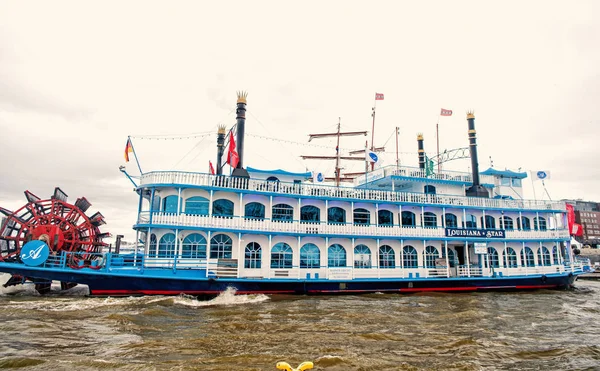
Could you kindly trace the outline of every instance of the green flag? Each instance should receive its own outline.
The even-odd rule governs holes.
[[[426,164],[425,168],[427,177],[433,175],[434,173],[434,161],[430,159],[426,154],[425,156]]]

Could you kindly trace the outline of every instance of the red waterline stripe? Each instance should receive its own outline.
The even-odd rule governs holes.
[[[553,288],[558,287],[558,285],[522,285],[520,286],[491,286],[469,287],[448,287],[426,288],[400,288],[402,289],[372,290],[309,290],[308,293],[326,293],[359,292],[390,292],[394,291],[403,292],[430,292],[434,291],[439,292],[462,291],[492,290],[497,289],[497,290],[504,289],[530,289]]]

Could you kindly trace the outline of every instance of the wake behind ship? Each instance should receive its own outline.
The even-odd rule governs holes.
[[[49,292],[51,281],[60,281],[65,289],[77,284],[87,284],[91,295],[216,295],[232,287],[237,293],[334,294],[383,292],[404,293],[435,291],[445,292],[568,288],[590,264],[575,257],[571,245],[571,219],[565,202],[523,200],[522,181],[528,174],[491,168],[479,174],[474,113],[467,114],[472,173],[435,170],[427,164],[422,135],[418,135],[419,167],[398,166],[374,167],[354,178],[351,186],[340,186],[340,167],[336,165],[335,185],[326,185],[320,175],[244,167],[244,145],[246,93],[238,93],[236,139],[230,131],[227,163],[233,167],[231,177],[222,174],[226,135],[224,126],[217,132],[217,164],[215,174],[174,171],[154,171],[142,173],[138,185],[130,178],[139,197],[138,216],[134,226],[139,243],[132,253],[110,252],[103,240],[111,234],[99,231],[104,222],[103,214],[85,215],[91,204],[83,197],[71,205],[59,187],[50,199],[44,200],[26,191],[27,204],[15,212],[0,208],[6,217],[0,229],[0,271],[12,274],[5,286],[32,282],[41,293]],[[377,162],[377,156],[365,149],[365,165]],[[133,152],[133,144],[128,139],[125,156]],[[336,164],[345,157],[336,152]]]

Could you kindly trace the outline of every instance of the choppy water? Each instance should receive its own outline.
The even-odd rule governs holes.
[[[90,370],[111,369],[132,370],[274,370],[277,361],[286,361],[295,367],[303,361],[313,361],[317,370],[600,370],[600,282],[577,281],[578,289],[567,291],[541,291],[526,293],[483,293],[344,296],[340,297],[238,296],[228,292],[211,301],[202,302],[186,297],[87,298],[85,288],[74,288],[66,295],[37,296],[32,287],[23,290],[3,289],[0,298],[0,368],[21,367],[28,370]]]

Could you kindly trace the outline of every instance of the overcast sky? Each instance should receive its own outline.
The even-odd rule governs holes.
[[[552,178],[545,183],[551,199],[572,198],[600,201],[598,154],[600,65],[600,2],[594,1],[203,1],[152,2],[146,1],[1,1],[0,6],[0,133],[2,141],[0,160],[0,205],[14,211],[25,203],[22,191],[27,189],[46,199],[58,185],[74,200],[85,195],[93,205],[90,212],[101,211],[109,223],[103,230],[131,238],[138,202],[131,183],[117,169],[125,164],[132,175],[140,175],[135,163],[124,164],[123,152],[127,136],[132,134],[143,171],[176,169],[207,172],[208,160],[215,157],[215,135],[185,139],[151,140],[144,137],[216,132],[217,124],[234,125],[236,90],[248,90],[248,117],[245,165],[264,169],[281,168],[292,171],[333,171],[332,163],[300,160],[300,154],[335,154],[333,141],[317,140],[307,143],[308,134],[334,130],[340,116],[343,130],[371,130],[371,109],[376,91],[386,95],[377,105],[375,146],[385,146],[384,164],[395,163],[395,126],[400,128],[401,163],[416,166],[416,133],[424,132],[426,152],[435,155],[435,128],[440,108],[453,109],[454,115],[439,120],[441,150],[468,146],[465,111],[475,110],[481,171],[489,167],[491,155],[495,169],[550,170]],[[364,147],[364,137],[342,139],[342,151]],[[445,164],[447,169],[468,170],[468,160]],[[532,181],[524,180],[526,198],[533,198]],[[537,182],[536,198],[547,197]]]

